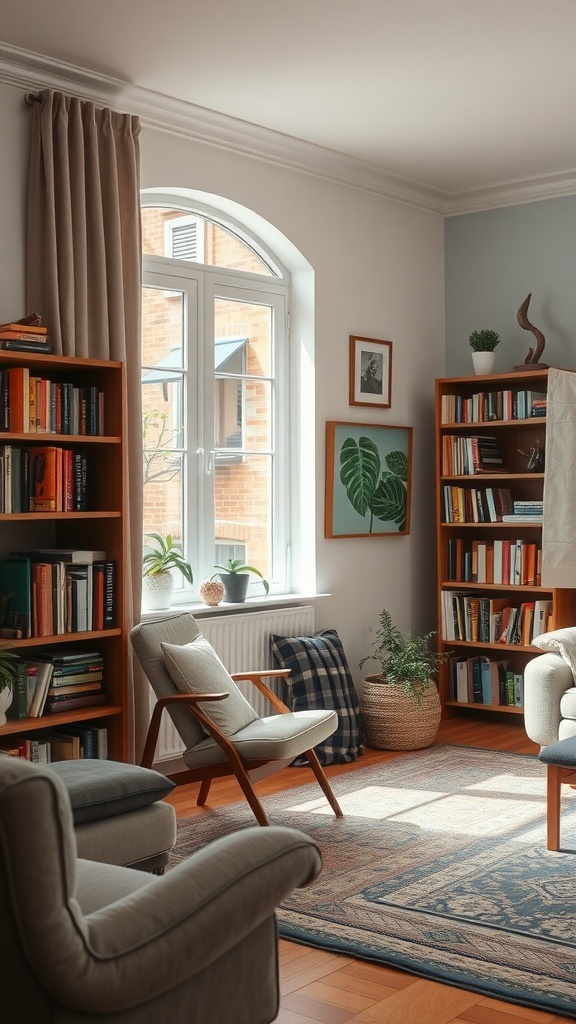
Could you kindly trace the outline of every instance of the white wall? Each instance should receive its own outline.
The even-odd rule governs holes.
[[[436,626],[434,533],[433,426],[434,377],[444,374],[444,283],[443,222],[440,216],[211,145],[143,126],[141,138],[142,188],[173,187],[196,189],[228,198],[256,212],[286,235],[314,268],[316,293],[316,416],[313,441],[317,449],[316,518],[318,588],[333,595],[317,604],[317,626],[339,629],[355,679],[362,678],[357,662],[370,651],[370,629],[376,626],[380,610],[387,606],[400,627],[421,631]],[[414,426],[414,460],[411,531],[410,537],[324,539],[324,437],[326,419]],[[3,242],[0,252],[0,321],[24,314],[24,258],[27,143],[30,115],[21,90],[0,84],[0,116],[4,137],[12,140],[3,157],[0,208]],[[348,405],[348,341],[350,333],[392,341],[392,409],[380,411]]]

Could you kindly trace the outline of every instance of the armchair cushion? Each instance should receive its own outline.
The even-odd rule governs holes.
[[[546,651],[552,651],[560,655],[569,666],[572,672],[574,678],[576,681],[576,628],[571,627],[567,627],[542,634],[536,637],[532,642],[534,646]]]
[[[61,778],[68,792],[75,825],[119,815],[145,807],[161,799],[173,789],[175,784],[161,773],[135,765],[89,758],[54,762],[47,767]]]
[[[258,715],[243,695],[212,647],[203,635],[199,634],[193,641],[185,645],[178,645],[162,642],[161,646],[163,651],[165,664],[175,685],[180,692],[203,693],[227,692],[230,696],[222,701],[201,703],[200,707],[204,712],[225,735],[231,736],[257,719]]]
[[[289,637],[273,634],[271,639],[274,658],[279,666],[290,670],[291,674],[287,681],[288,691],[288,703],[293,711],[316,709],[331,709],[337,712],[338,726],[328,738],[315,749],[321,764],[354,762],[362,753],[362,744],[359,703],[341,640],[335,629],[327,629],[313,636]]]

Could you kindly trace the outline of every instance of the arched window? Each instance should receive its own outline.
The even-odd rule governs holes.
[[[235,557],[259,569],[270,584],[271,594],[290,590],[289,565],[290,509],[289,493],[289,391],[288,318],[290,283],[287,272],[261,242],[215,212],[163,197],[144,195],[142,213],[143,248],[142,369],[144,486],[144,531],[171,535],[192,564],[195,581],[193,592],[177,573],[175,599],[192,600],[201,580],[215,573],[215,566]],[[254,596],[264,591],[255,575],[250,589]]]

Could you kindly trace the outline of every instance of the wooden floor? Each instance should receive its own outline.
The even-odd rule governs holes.
[[[550,1024],[569,1023],[567,1018],[480,996],[455,987],[423,980],[405,972],[280,940],[281,983],[282,999],[277,1024],[452,1024]],[[489,718],[484,722],[461,716],[442,723],[437,741],[521,753],[537,753],[537,747],[526,737],[520,720],[501,723]],[[302,773],[287,769],[258,784],[257,790],[265,805],[267,794],[305,782]],[[196,805],[197,786],[179,787],[170,798],[180,818],[203,812]],[[212,783],[210,805],[220,806],[242,799],[238,784],[228,781]],[[364,767],[395,756],[391,753],[367,749],[358,766]],[[355,770],[356,766],[334,766],[325,770],[329,776]]]

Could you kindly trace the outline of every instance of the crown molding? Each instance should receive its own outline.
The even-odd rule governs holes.
[[[450,195],[447,199],[445,210],[446,216],[450,216],[482,211],[572,195],[576,193],[576,168],[565,171],[512,182],[508,182],[475,190],[464,191]]]
[[[31,92],[47,88],[69,91],[71,87],[79,98],[138,115],[144,126],[237,152],[264,161],[289,168],[333,182],[372,193],[443,215],[447,198],[445,193],[422,182],[388,171],[364,161],[201,107],[139,87],[117,79],[0,42],[0,81]]]
[[[48,88],[74,92],[79,98],[138,115],[143,125],[160,131],[242,154],[258,160],[287,168],[445,216],[452,216],[576,194],[576,169],[549,175],[449,194],[424,182],[398,174],[367,162],[192,104],[146,89],[118,79],[0,42],[0,82],[31,92]]]

